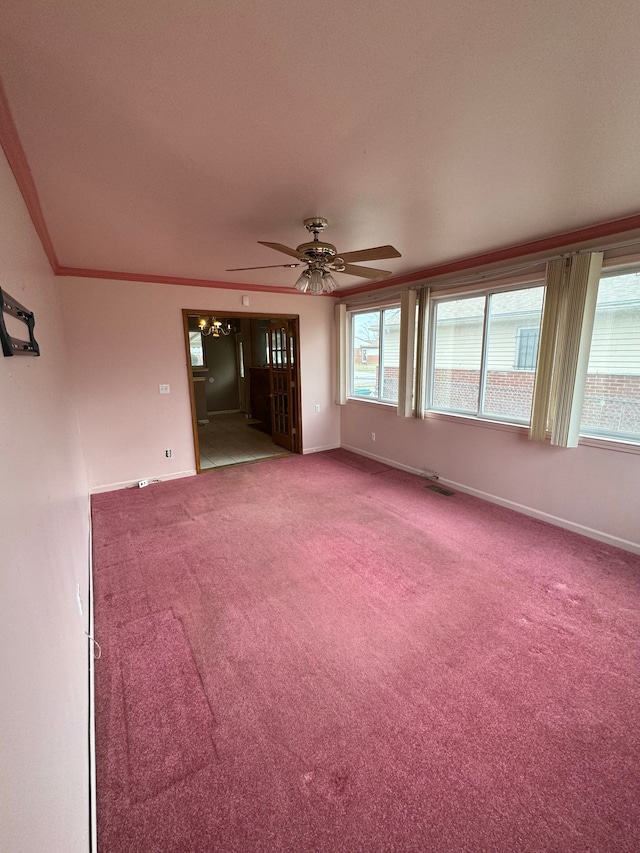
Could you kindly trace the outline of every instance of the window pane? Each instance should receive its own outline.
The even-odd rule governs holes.
[[[393,308],[382,311],[383,325],[382,371],[382,384],[381,399],[397,404],[398,396],[399,361],[400,321],[400,308]]]
[[[581,431],[636,440],[640,440],[640,272],[601,279],[599,286],[591,348],[581,421]]]
[[[535,370],[537,359],[537,355],[539,339],[539,327],[521,327],[517,330],[516,339],[516,348],[515,363],[514,368],[522,370]]]
[[[205,365],[203,339],[202,335],[200,331],[189,331],[189,342],[191,361],[191,367],[204,367]]]
[[[432,382],[431,404],[434,408],[474,414],[478,412],[485,297],[481,296],[435,303],[435,325],[434,366]]]
[[[379,386],[380,324],[380,311],[358,314],[353,315],[352,335],[353,347],[353,364],[352,393],[356,396],[366,398],[372,397],[377,399]]]
[[[488,298],[488,314],[486,353],[486,369],[481,414],[486,416],[524,422],[530,420],[544,288],[538,287],[493,294]]]

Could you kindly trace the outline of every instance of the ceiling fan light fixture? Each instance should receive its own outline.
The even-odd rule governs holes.
[[[310,273],[308,269],[303,271],[295,283],[294,288],[303,293],[307,292],[310,282]]]
[[[331,271],[325,270],[322,276],[323,287],[324,291],[330,293],[334,291],[337,287],[337,283],[331,274]]]
[[[309,292],[315,294],[321,294],[324,290],[322,269],[311,269],[309,283]]]
[[[307,265],[307,269],[299,276],[293,287],[300,292],[314,294],[331,293],[338,288],[338,283],[333,276],[333,272],[362,277],[376,280],[393,274],[389,271],[357,265],[363,261],[402,257],[400,253],[391,245],[378,246],[339,255],[335,246],[320,239],[320,235],[328,226],[327,220],[321,217],[314,217],[304,220],[304,226],[313,237],[312,241],[301,244],[295,249],[283,244],[263,241],[258,241],[260,245],[266,246],[294,258],[300,263]],[[243,269],[267,269],[262,266]],[[299,264],[282,265],[293,267]]]

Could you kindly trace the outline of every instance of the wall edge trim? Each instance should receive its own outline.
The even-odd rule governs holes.
[[[91,495],[114,491],[132,487],[136,487],[140,478],[137,479],[118,482],[91,487],[88,492]],[[152,476],[148,477],[151,486],[157,483],[193,476],[196,476],[196,469],[187,469],[187,470],[156,477]]]
[[[451,260],[409,273],[392,276],[383,280],[341,289],[339,293],[340,299],[396,286],[429,280],[436,277],[475,270],[481,271],[487,267],[509,261],[523,260],[530,257],[543,262],[548,252],[561,251],[577,251],[591,242],[638,232],[640,228],[640,212],[629,216],[577,228],[565,232],[506,246],[475,255]]]
[[[54,274],[58,271],[59,265],[54,246],[48,230],[33,176],[16,127],[3,85],[0,79],[0,143],[19,190],[22,196],[30,219]]]
[[[164,275],[124,272],[98,269],[58,266],[55,271],[57,276],[64,277],[93,278],[103,280],[123,281],[198,287],[235,290],[303,296],[300,292],[293,288],[213,280]]]
[[[175,276],[161,276],[136,273],[125,273],[96,269],[67,267],[59,263],[42,209],[32,172],[13,117],[2,81],[0,79],[0,143],[24,200],[29,215],[53,271],[57,275],[206,287],[248,290],[258,292],[300,294],[293,288],[186,278]],[[343,288],[331,294],[322,294],[335,298],[344,298],[393,286],[412,283],[446,274],[465,271],[474,268],[560,249],[569,249],[574,245],[640,230],[640,212],[634,214],[581,227],[466,257],[460,258],[367,284]]]
[[[545,512],[459,483],[455,481],[439,478],[437,482],[470,495],[534,518],[589,538],[635,554],[640,554],[640,543],[636,543]],[[388,465],[394,468],[414,474],[426,479],[424,472],[416,468],[343,444],[342,448],[349,451]]]

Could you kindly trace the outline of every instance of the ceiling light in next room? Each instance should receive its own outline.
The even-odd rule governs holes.
[[[219,320],[214,317],[209,317],[199,319],[199,328],[202,334],[217,338],[231,334],[234,330],[228,320]]]

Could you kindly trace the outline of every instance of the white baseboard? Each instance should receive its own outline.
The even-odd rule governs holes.
[[[403,464],[386,458],[382,456],[370,453],[360,449],[343,444],[340,448],[347,450],[356,454],[361,455],[390,466],[391,467],[424,477],[424,471]]]
[[[126,481],[92,487],[88,490],[90,495],[113,491],[133,487],[138,485],[139,480]],[[150,484],[158,482],[162,482],[196,475],[195,469],[189,469],[189,470],[178,472],[172,474],[155,477],[148,477]]]
[[[307,448],[303,448],[303,455],[337,449],[340,449],[340,444],[329,444],[329,445]]]
[[[439,478],[438,483],[498,505],[505,507],[556,526],[633,553],[640,554],[640,543],[636,543],[545,512],[471,487],[451,480]],[[419,476],[425,478],[424,471],[397,462],[347,445],[342,445],[343,448],[352,452]]]

